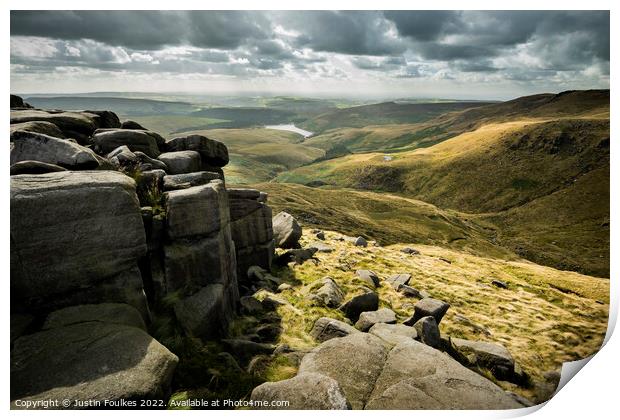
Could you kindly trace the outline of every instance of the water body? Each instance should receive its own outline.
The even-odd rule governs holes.
[[[297,133],[301,135],[305,138],[307,138],[313,135],[313,133],[302,129],[297,127],[293,124],[282,124],[278,125],[266,125],[265,128],[267,129],[271,129],[287,131],[293,132]]]

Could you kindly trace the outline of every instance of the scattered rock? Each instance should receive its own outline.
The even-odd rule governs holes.
[[[360,236],[354,238],[353,243],[355,246],[361,247],[365,247],[369,244],[368,243],[366,239]]]
[[[488,369],[499,380],[515,381],[515,363],[514,359],[508,350],[503,345],[496,343],[466,340],[457,338],[451,338],[451,342],[452,348],[458,352],[462,360],[466,360],[472,366],[476,366]]]
[[[416,330],[418,336],[423,343],[434,348],[440,348],[441,344],[440,334],[438,326],[436,321],[433,316],[427,316],[418,320],[413,326]]]
[[[319,250],[313,246],[309,248],[288,250],[284,253],[276,257],[274,261],[275,265],[285,266],[289,263],[293,262],[298,265],[302,265],[305,261],[312,260],[318,262],[318,259],[313,255]]]
[[[193,173],[201,170],[201,158],[199,153],[194,151],[179,151],[177,152],[171,152],[163,153],[157,157],[158,159],[166,164],[168,168],[168,173],[172,175]]]
[[[310,334],[316,341],[323,342],[335,338],[346,336],[350,334],[359,333],[357,329],[350,325],[338,320],[326,317],[323,317],[316,320]]]
[[[407,285],[411,278],[411,274],[402,273],[400,274],[395,274],[387,278],[387,282],[396,290],[398,290],[399,286],[402,285]]]
[[[440,300],[431,298],[424,298],[416,303],[414,306],[414,315],[403,323],[406,325],[413,325],[422,318],[428,316],[433,316],[438,325],[450,306],[449,304]]]
[[[280,212],[272,220],[274,240],[276,246],[285,249],[290,248],[294,248],[298,246],[298,242],[302,235],[302,231],[301,227],[292,215],[285,212]]]
[[[315,237],[320,240],[325,240],[325,235],[323,231],[319,231],[315,233]]]
[[[410,340],[415,339],[418,337],[416,329],[412,327],[399,324],[393,324],[377,323],[370,328],[369,333],[375,335],[390,344],[395,345],[405,340]]]
[[[369,311],[374,311],[378,309],[379,300],[378,296],[375,292],[369,291],[363,294],[358,295],[346,302],[339,308],[345,315],[349,319],[354,322],[357,322],[361,313]]]
[[[288,405],[280,407],[276,406],[272,407],[257,407],[260,409],[281,409],[300,410],[304,409],[319,410],[343,410],[350,409],[350,405],[337,381],[327,376],[315,373],[309,373],[302,375],[298,375],[293,378],[276,382],[267,382],[260,385],[253,390],[250,399],[257,401],[288,401]]]
[[[319,242],[314,242],[310,244],[310,247],[318,249],[317,250],[317,252],[322,253],[331,253],[335,250],[333,248],[323,243]]]
[[[397,291],[403,294],[404,296],[409,297],[421,299],[422,297],[421,292],[416,289],[412,287],[405,284],[398,284],[397,289]]]
[[[369,270],[357,270],[356,273],[357,277],[364,281],[368,286],[372,288],[381,286],[380,285],[380,279],[378,275],[373,271]]]
[[[341,304],[344,297],[344,293],[333,279],[329,277],[326,277],[311,284],[309,288],[312,293],[309,297],[316,303],[320,305],[332,308],[336,308]]]
[[[492,285],[499,288],[503,289],[507,289],[508,287],[507,283],[497,279],[493,279],[491,282]]]
[[[421,253],[417,250],[409,247],[404,247],[406,248],[402,248],[401,251],[403,253],[411,255],[418,255]]]
[[[373,326],[378,323],[391,324],[396,324],[396,314],[390,309],[386,308],[382,308],[375,311],[370,311],[362,312],[359,317],[358,321],[356,322],[355,327],[361,331],[366,332]]]
[[[25,161],[21,161],[11,165],[10,168],[10,175],[31,174],[40,174],[52,172],[60,172],[68,170],[58,165],[37,161],[31,160],[27,160]]]
[[[452,263],[449,259],[442,257],[440,257],[437,259],[448,264],[451,264]]]

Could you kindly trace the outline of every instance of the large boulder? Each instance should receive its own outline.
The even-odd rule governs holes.
[[[114,284],[117,275],[135,268],[138,259],[146,253],[145,235],[134,182],[131,178],[114,171],[67,171],[33,175],[17,175],[11,177],[10,213],[11,265],[11,285],[12,297],[20,301],[36,301],[42,304],[50,304],[50,300],[61,300],[71,293],[88,293],[93,287],[105,284]]]
[[[338,320],[326,317],[322,317],[316,320],[310,333],[310,334],[316,341],[323,342],[335,338],[343,337],[355,333],[359,332],[357,329],[350,325]]]
[[[338,382],[353,409],[362,409],[373,391],[374,384],[381,372],[385,360],[389,351],[389,345],[374,335],[358,333],[340,338],[336,338],[326,341],[307,354],[303,359],[299,368],[299,374],[317,373],[330,377]]]
[[[259,406],[256,408],[263,409],[318,410],[341,410],[350,409],[350,406],[343,392],[338,383],[333,379],[327,376],[315,373],[302,374],[293,378],[277,382],[267,382],[260,385],[253,390],[250,399],[254,401],[287,401],[287,405],[280,404],[273,406]]]
[[[22,100],[24,99],[20,97],[21,96],[11,94],[10,97],[10,108],[32,108],[32,106]]]
[[[142,152],[152,158],[157,158],[160,153],[155,138],[143,132],[134,130],[112,129],[114,130],[99,130],[93,135],[91,139],[94,150],[101,154],[108,154],[118,147],[125,145],[133,152],[138,151]]]
[[[309,287],[309,298],[318,305],[333,308],[339,307],[344,297],[344,293],[335,281],[329,277],[325,277],[313,283]]]
[[[413,325],[421,342],[431,347],[436,348],[440,348],[441,344],[441,338],[439,329],[436,321],[433,316],[427,316],[420,319]]]
[[[124,129],[139,130],[146,130],[142,125],[134,121],[130,120],[126,120],[121,123],[120,127]]]
[[[69,401],[69,405],[62,408],[80,408],[74,405],[79,401],[100,404],[94,408],[112,408],[116,401],[163,398],[167,395],[178,358],[142,329],[118,319],[113,323],[102,320],[91,320],[87,317],[80,318],[78,313],[70,315],[74,323],[58,322],[60,316],[52,314],[55,318],[47,324],[52,328],[30,335],[22,336],[16,340],[11,351],[11,400],[34,401],[50,400]],[[13,402],[12,408],[24,407]]]
[[[108,110],[85,110],[84,113],[91,114],[98,116],[98,128],[121,128],[121,124],[119,119],[117,115],[113,112]]]
[[[13,131],[10,136],[11,142],[10,163],[13,164],[23,161],[38,161],[61,166],[70,169],[84,170],[93,169],[97,169],[100,165],[100,160],[93,151],[70,141],[41,134],[24,131]]]
[[[361,313],[369,311],[374,311],[378,309],[379,299],[378,295],[374,292],[368,291],[364,293],[356,296],[346,302],[339,308],[345,315],[349,319],[354,322],[357,322]]]
[[[417,332],[415,328],[401,324],[395,324],[377,323],[372,326],[368,332],[380,338],[390,344],[395,345],[403,341],[413,340],[417,338]]]
[[[197,236],[205,236],[215,233],[228,224],[230,217],[226,191],[221,180],[213,180],[207,184],[186,189],[165,192],[167,223],[167,233],[170,239],[176,239]]]
[[[391,324],[396,324],[396,314],[391,309],[387,308],[382,308],[375,311],[369,311],[361,313],[358,320],[355,325],[356,328],[361,331],[366,332],[374,325],[378,323]]]
[[[408,285],[409,282],[411,278],[411,275],[406,273],[398,273],[400,274],[395,274],[388,277],[386,281],[395,289],[398,290],[401,285]]]
[[[133,307],[129,305],[120,303],[103,303],[99,304],[89,304],[65,307],[49,314],[43,325],[42,330],[46,330],[63,327],[85,322],[103,322],[113,324],[120,324],[135,327],[146,331],[146,325],[140,313]]]
[[[224,167],[229,161],[228,149],[224,144],[216,140],[210,139],[204,136],[198,135],[188,135],[190,136],[178,137],[167,141],[165,145],[165,150],[171,152],[182,151],[189,150],[199,152],[202,159],[202,163],[214,167]]]
[[[10,132],[19,131],[25,131],[37,133],[47,135],[52,137],[61,138],[65,138],[65,136],[61,130],[53,123],[45,121],[30,121],[28,122],[12,124],[10,126]]]
[[[293,216],[285,212],[280,212],[274,217],[272,221],[275,246],[282,248],[293,248],[298,246],[298,242],[302,235],[302,229]]]
[[[403,410],[420,409],[472,409],[476,410],[491,409],[509,409],[524,407],[499,387],[487,379],[467,369],[445,354],[421,343],[408,339],[396,345],[388,354],[379,376],[374,384],[372,392],[365,405],[365,409],[399,409]]]
[[[194,151],[180,151],[176,152],[171,152],[163,153],[157,157],[167,165],[169,174],[185,174],[200,171],[201,167],[201,158],[199,153]]]

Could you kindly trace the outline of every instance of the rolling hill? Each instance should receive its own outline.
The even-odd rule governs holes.
[[[435,127],[464,132],[431,147],[389,154],[389,162],[383,152],[352,154],[302,167],[279,175],[277,181],[317,185],[329,185],[375,191],[391,192],[428,202],[440,207],[471,213],[498,229],[496,241],[517,253],[539,263],[602,276],[609,275],[609,91],[583,91],[549,95],[539,95],[444,115],[434,120]]]

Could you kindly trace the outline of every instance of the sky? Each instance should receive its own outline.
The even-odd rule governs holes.
[[[608,11],[442,11],[11,11],[11,91],[17,93],[157,92],[227,95],[281,94],[317,97],[507,99],[528,94],[576,89],[609,88],[610,44]]]

